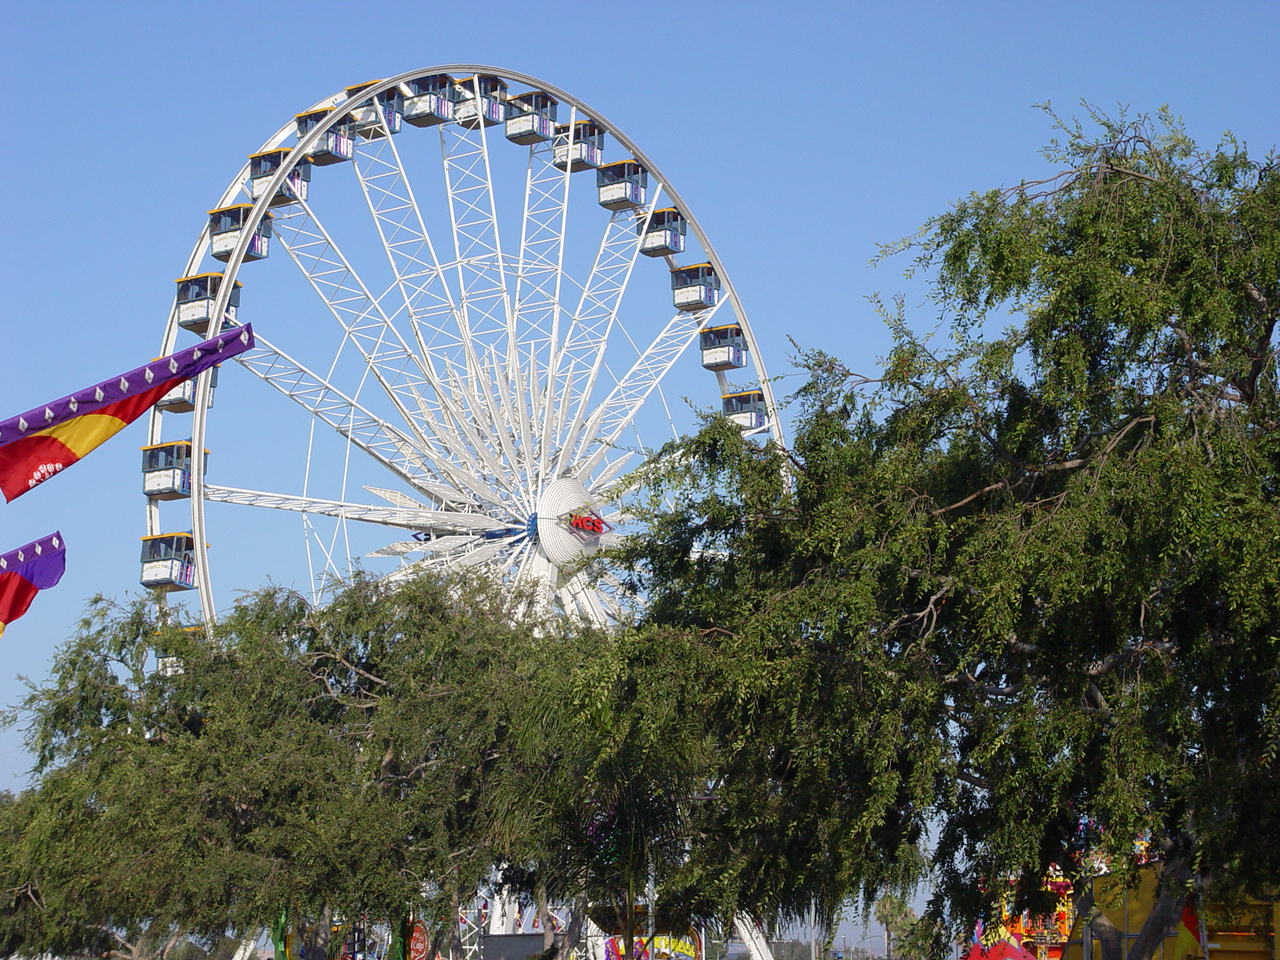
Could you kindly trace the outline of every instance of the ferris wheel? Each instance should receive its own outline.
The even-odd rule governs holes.
[[[141,582],[164,591],[195,590],[206,620],[216,609],[208,546],[220,533],[206,518],[210,502],[300,515],[312,582],[364,566],[391,577],[429,568],[483,567],[533,588],[553,609],[605,623],[621,615],[620,599],[608,580],[586,579],[581,561],[625,531],[625,517],[615,503],[620,477],[679,429],[682,408],[716,406],[748,435],[782,438],[774,398],[755,335],[726,270],[691,210],[653,161],[598,111],[557,87],[521,73],[489,66],[452,63],[349,87],[290,119],[251,154],[214,205],[183,269],[160,347],[163,354],[252,319],[258,345],[236,358],[242,369],[223,390],[254,390],[254,409],[271,409],[272,453],[263,455],[261,431],[214,404],[217,370],[173,391],[152,411],[143,459],[146,518]]]

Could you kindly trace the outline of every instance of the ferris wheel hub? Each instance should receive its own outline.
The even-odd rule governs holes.
[[[601,537],[612,528],[602,517],[598,506],[578,478],[570,477],[557,480],[544,489],[539,499],[534,517],[538,547],[551,563],[559,569],[570,567],[599,550]]]

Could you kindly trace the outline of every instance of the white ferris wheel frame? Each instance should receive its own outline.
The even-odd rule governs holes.
[[[304,211],[313,228],[310,236],[294,235],[298,247],[317,246],[323,253],[308,269],[293,249],[286,249],[342,326],[348,340],[360,347],[369,367],[416,436],[386,422],[319,375],[303,366],[257,331],[259,351],[236,358],[260,378],[303,405],[317,421],[333,426],[352,445],[363,448],[413,487],[435,495],[444,510],[429,510],[407,497],[395,500],[393,491],[379,491],[393,506],[369,506],[210,485],[206,482],[204,456],[191,457],[190,501],[196,585],[204,619],[213,622],[216,608],[207,550],[205,502],[215,500],[349,519],[359,519],[412,530],[430,529],[437,535],[477,533],[503,526],[481,513],[461,516],[470,507],[448,510],[451,493],[473,494],[472,505],[510,513],[511,503],[463,467],[470,449],[484,453],[484,443],[467,438],[469,410],[447,408],[461,399],[468,407],[483,407],[496,424],[501,417],[519,431],[526,448],[540,425],[529,423],[522,406],[518,418],[511,409],[495,410],[495,391],[439,390],[440,383],[423,379],[439,405],[430,411],[411,382],[387,383],[385,337],[392,326],[381,306],[381,297],[368,289],[308,208]],[[241,228],[239,239],[221,271],[223,275],[209,318],[208,337],[216,336],[222,326],[242,263],[258,226],[295,166],[356,107],[415,79],[440,74],[468,74],[474,78],[476,101],[480,101],[479,76],[492,76],[551,95],[571,109],[569,128],[575,119],[589,119],[623,147],[658,183],[644,209],[653,210],[660,192],[679,210],[718,277],[725,297],[709,311],[676,313],[600,406],[585,410],[605,350],[601,345],[594,365],[576,368],[578,378],[587,377],[577,411],[547,404],[541,429],[569,424],[569,441],[563,444],[552,476],[539,478],[539,483],[553,479],[572,462],[573,454],[595,444],[582,478],[599,468],[619,434],[627,427],[678,357],[686,351],[713,313],[729,303],[742,333],[767,413],[763,431],[785,444],[774,394],[757,340],[728,272],[691,209],[652,159],[601,113],[566,91],[525,73],[484,64],[447,64],[414,70],[318,101],[307,113],[327,110],[325,117],[297,139],[275,173],[266,180]],[[540,269],[555,281],[555,290],[540,289],[537,277],[525,274],[540,241],[563,260],[563,235],[537,238],[539,222],[530,212],[541,202],[542,228],[554,230],[554,217],[567,217],[569,168],[564,169],[565,195],[557,201],[552,190],[530,178],[526,181],[525,214],[519,251],[521,272],[511,289],[503,269],[504,253],[497,230],[497,212],[493,205],[485,124],[470,129],[479,140],[479,152],[468,156],[444,157],[452,236],[457,256],[442,262],[435,252],[403,165],[398,168],[409,201],[434,264],[417,261],[420,276],[454,271],[464,303],[460,312],[445,281],[440,292],[430,291],[421,283],[414,294],[436,299],[440,317],[459,319],[459,342],[468,370],[481,368],[467,341],[471,311],[467,283],[475,283],[487,256],[502,274],[503,289],[488,295],[503,297],[499,316],[493,307],[475,312],[480,321],[513,326],[522,309],[547,312],[552,318],[551,348],[557,344],[562,264],[546,259]],[[583,287],[582,302],[574,315],[564,311],[567,323],[579,323],[594,308],[608,314],[611,295],[613,319],[637,258],[632,251],[628,264],[600,262],[609,255],[607,230],[590,279]],[[412,281],[412,271],[403,271],[396,262],[397,197],[393,189],[380,190],[377,173],[367,177],[358,170],[356,174],[399,285]],[[213,376],[205,372],[196,383],[191,428],[192,452],[203,451]],[[224,191],[217,206],[226,207],[240,199],[251,171],[247,162]],[[210,229],[207,223],[191,252],[183,276],[195,274],[210,247]],[[350,295],[341,310],[320,287],[339,273]],[[176,298],[164,333],[161,354],[172,353],[180,329]],[[282,125],[258,150],[277,150],[296,133],[294,121]],[[162,533],[159,504],[147,499],[147,534]],[[158,409],[151,410],[148,444],[161,443],[163,416]],[[427,349],[421,337],[415,343],[401,342],[390,351],[392,362],[398,350],[408,365],[415,347]],[[597,271],[606,287],[603,305],[588,303]],[[547,379],[559,371],[558,359],[570,351],[573,330],[568,330]],[[417,448],[436,475],[428,476],[404,451]],[[498,434],[513,470],[517,460],[504,431]],[[503,468],[493,460],[484,464],[495,480],[503,475]],[[714,371],[721,394],[730,388],[724,371]],[[444,476],[458,487],[457,491],[432,481]],[[531,545],[520,562],[521,572],[535,551]],[[483,188],[487,182],[490,209],[483,209]],[[433,430],[430,436],[415,427],[415,419]],[[413,402],[416,416],[410,416],[403,403]],[[390,144],[392,138],[384,125],[382,143]],[[360,311],[349,306],[356,299],[366,304]],[[389,163],[384,175],[394,179],[395,171]],[[491,240],[482,235],[487,227],[494,231]],[[366,350],[382,351],[375,360]],[[619,457],[616,465],[620,468],[629,457]],[[461,128],[455,120],[444,125]],[[393,145],[396,166],[401,163]]]

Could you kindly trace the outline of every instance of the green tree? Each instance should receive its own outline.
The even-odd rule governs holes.
[[[318,609],[288,591],[267,590],[237,603],[211,632],[179,630],[157,623],[147,602],[121,607],[97,600],[74,638],[57,654],[50,682],[30,695],[29,741],[38,761],[36,788],[0,811],[14,851],[1,867],[5,889],[17,891],[0,916],[0,937],[24,951],[89,952],[165,937],[161,957],[192,935],[211,945],[229,929],[254,934],[279,913],[316,920],[365,913],[395,921],[410,911],[433,926],[442,952],[456,951],[457,910],[493,872],[489,778],[507,752],[515,715],[534,677],[557,662],[555,645],[577,637],[574,623],[554,632],[529,614],[526,597],[479,577],[425,577],[382,584],[359,578]],[[155,647],[180,659],[182,672],[167,677],[153,670]]]
[[[933,910],[962,928],[996,909],[984,880],[1017,878],[1018,905],[1044,908],[1041,877],[1057,864],[1084,890],[1099,857],[1132,879],[1148,855],[1161,873],[1160,898],[1128,956],[1148,959],[1195,883],[1221,899],[1280,886],[1280,590],[1280,442],[1274,335],[1280,308],[1280,178],[1274,158],[1254,159],[1232,138],[1204,151],[1164,117],[1067,123],[1048,152],[1058,174],[968,198],[889,253],[912,252],[931,282],[949,336],[940,346],[910,332],[901,309],[886,312],[897,341],[880,377],[857,377],[833,358],[811,353],[793,449],[753,445],[721,420],[659,455],[646,474],[656,493],[644,508],[652,532],[623,551],[633,584],[651,597],[650,621],[694,632],[729,656],[711,711],[721,782],[715,821],[689,861],[708,878],[750,876],[729,898],[792,912],[811,896],[827,907],[905,879],[924,865],[918,840],[926,825],[936,824],[931,866],[939,895]],[[1109,957],[1118,943],[1095,914],[1095,928]]]
[[[90,953],[163,957],[192,935],[212,946],[230,926],[248,930],[288,890],[307,904],[322,904],[331,851],[318,828],[340,804],[342,775],[352,753],[313,719],[309,673],[298,657],[298,645],[281,626],[301,612],[301,604],[277,596],[257,598],[236,610],[217,639],[163,627],[142,602],[122,608],[96,600],[75,637],[58,652],[49,683],[30,696],[29,743],[36,757],[39,780],[22,799],[27,811],[5,864],[6,886],[27,891],[1,918],[5,939],[25,952]],[[179,676],[162,676],[151,669],[151,651],[157,644],[181,657],[187,669]]]
[[[508,875],[527,896],[575,904],[579,913],[590,904],[592,916],[604,930],[620,932],[628,959],[636,938],[651,932],[678,933],[715,915],[715,906],[704,897],[688,896],[683,871],[696,820],[696,807],[704,799],[711,768],[701,704],[707,664],[698,649],[677,632],[594,633],[590,645],[559,645],[559,659],[529,688],[517,751],[506,766],[500,793],[516,842],[507,847]],[[570,936],[558,948],[574,945]]]

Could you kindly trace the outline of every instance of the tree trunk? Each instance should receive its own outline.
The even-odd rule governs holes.
[[[1123,932],[1110,921],[1096,906],[1092,888],[1077,898],[1076,907],[1077,915],[1086,918],[1092,936],[1101,946],[1101,960],[1123,960]],[[1089,956],[1084,960],[1093,960]]]
[[[331,933],[331,912],[327,907],[322,911],[318,925],[314,928],[313,945],[307,960],[327,960],[329,944]]]
[[[409,922],[404,916],[394,916],[391,920],[391,939],[387,953],[386,960],[407,960],[407,942]]]
[[[1187,895],[1187,884],[1190,878],[1189,864],[1184,860],[1175,858],[1166,865],[1159,879],[1158,894],[1150,914],[1128,949],[1128,960],[1150,960],[1163,941],[1173,930],[1180,917]]]
[[[567,960],[573,950],[577,949],[581,941],[587,912],[587,902],[584,894],[580,894],[571,907],[568,921],[565,930],[555,935],[556,955],[556,960]]]
[[[1186,884],[1190,876],[1188,864],[1184,859],[1174,859],[1165,866],[1159,879],[1158,894],[1149,915],[1134,939],[1125,946],[1125,932],[1117,927],[1096,906],[1092,889],[1077,898],[1077,914],[1087,918],[1091,934],[1101,944],[1101,960],[1151,960],[1163,941],[1172,931],[1180,917],[1186,894]]]
[[[1101,946],[1101,960],[1123,960],[1123,932],[1099,911],[1090,919],[1090,927],[1094,937]]]
[[[461,898],[455,894],[450,902],[452,910],[448,926],[448,957],[452,960],[464,960],[465,954],[462,941],[459,935],[459,924],[458,919],[461,908]],[[434,960],[434,956],[427,959]]]
[[[635,910],[634,891],[629,878],[624,908],[623,925],[623,949],[622,960],[634,960]]]
[[[543,956],[559,956],[559,950],[554,954],[547,954],[555,944],[555,932],[551,912],[548,906],[545,885],[539,883],[535,896],[538,921],[542,928],[543,938]]]

